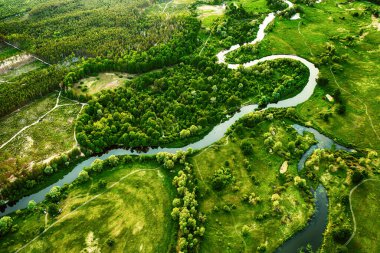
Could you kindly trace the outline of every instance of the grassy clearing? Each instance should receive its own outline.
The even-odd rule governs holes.
[[[90,77],[85,79],[74,85],[73,89],[73,93],[78,96],[81,95],[93,95],[101,91],[101,90],[114,89],[124,84],[124,83],[135,75],[116,73],[101,73],[95,77]]]
[[[43,211],[28,214],[24,217],[15,217],[15,221],[19,226],[19,230],[0,242],[3,246],[0,252],[14,251],[24,245],[41,232],[44,228],[51,227],[21,252],[44,252],[48,251],[61,252],[78,252],[91,249],[103,252],[167,252],[174,240],[174,227],[170,215],[173,193],[170,179],[163,170],[159,170],[159,165],[155,163],[135,164],[123,165],[95,176],[88,182],[71,188],[68,193],[68,197],[59,204],[63,212],[55,218],[49,216],[46,225]],[[98,180],[104,180],[107,184],[104,189],[98,189]],[[111,239],[115,242],[111,247],[107,244],[107,239]],[[94,199],[85,205],[83,204],[92,199]],[[99,195],[96,199],[92,198]]]
[[[295,139],[296,134],[292,129],[285,127],[290,123],[275,122],[263,122],[249,131],[245,130],[241,139],[231,136],[223,139],[214,146],[207,149],[192,158],[196,174],[199,181],[200,195],[200,210],[207,215],[206,232],[201,245],[201,252],[241,252],[255,250],[262,245],[266,245],[268,252],[272,252],[288,238],[305,225],[308,219],[313,212],[312,202],[310,196],[299,190],[293,183],[293,179],[297,174],[297,159],[288,159],[289,166],[283,177],[288,179],[284,181],[280,175],[279,170],[285,159],[277,154],[270,153],[264,147],[264,139],[263,134],[269,131],[270,127],[274,127],[275,136],[285,145],[291,140]],[[212,187],[212,179],[215,171],[223,167],[229,167],[234,179],[225,189],[218,191]],[[253,148],[253,155],[245,156],[242,152],[240,146],[243,139],[249,142]],[[276,192],[280,197],[280,211],[276,211],[271,198]],[[248,203],[242,200],[244,196],[250,196],[253,192],[258,199],[258,203]]]
[[[297,113],[305,120],[317,126],[327,133],[340,139],[347,143],[351,143],[362,148],[370,147],[380,151],[380,116],[379,112],[380,91],[378,85],[380,78],[378,74],[380,70],[379,46],[380,42],[380,32],[373,25],[373,19],[369,12],[365,13],[364,9],[372,4],[357,2],[348,3],[343,5],[341,1],[324,1],[314,7],[302,6],[304,13],[301,20],[287,20],[283,18],[276,18],[273,28],[268,33],[264,40],[265,50],[259,56],[275,54],[294,54],[305,58],[313,62],[318,62],[321,54],[325,52],[327,43],[333,44],[337,51],[338,55],[348,54],[347,62],[340,63],[342,69],[333,76],[329,65],[319,66],[322,76],[329,78],[330,86],[324,89],[318,88],[311,99],[297,107]],[[340,116],[334,113],[335,107],[325,102],[322,97],[336,88],[340,88],[347,108],[344,116]],[[332,113],[331,117],[326,121],[322,119],[320,112]],[[350,41],[352,37],[354,42]]]
[[[1,43],[0,44],[0,61],[2,61],[19,53],[19,50],[16,49],[5,44]]]
[[[46,66],[46,65],[39,61],[35,60],[30,63],[24,64],[9,71],[6,74],[0,75],[0,84],[2,80],[3,81],[8,81],[14,78],[30,71],[32,71],[42,67]]]
[[[69,105],[60,107],[50,113],[37,124],[27,129],[10,142],[0,150],[0,172],[1,180],[8,180],[29,167],[31,164],[48,160],[53,157],[69,150],[75,146],[74,135],[73,137],[75,120],[82,106],[64,99],[59,102]],[[31,104],[12,114],[3,119],[0,124],[2,129],[1,143],[5,143],[12,136],[24,127],[34,122],[49,110],[54,107],[56,100],[56,94],[54,94]]]
[[[197,9],[198,17],[201,21],[203,26],[207,28],[212,28],[215,21],[219,18],[223,16],[225,11],[225,5],[199,5]]]
[[[0,133],[0,143],[4,143],[22,128],[32,123],[38,119],[42,115],[52,108],[54,107],[58,93],[53,93],[53,94],[35,101],[5,117],[0,120],[0,127],[2,130]]]
[[[379,220],[380,212],[380,205],[378,201],[380,197],[380,193],[379,189],[380,185],[380,181],[367,181],[360,186],[356,189],[352,196],[352,202],[354,214],[356,219],[357,229],[355,236],[352,240],[348,245],[349,252],[380,252],[380,247],[379,243],[380,239],[380,224]]]

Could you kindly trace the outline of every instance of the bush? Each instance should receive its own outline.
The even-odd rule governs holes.
[[[250,228],[246,225],[245,224],[242,228],[242,235],[246,237],[247,236],[248,236],[250,232]]]
[[[241,143],[240,147],[242,151],[245,156],[248,156],[253,154],[253,150],[252,145],[248,140],[243,140]]]
[[[50,203],[48,206],[48,212],[51,216],[55,216],[59,214],[60,212],[59,207],[58,205],[54,203]]]
[[[223,167],[217,170],[216,170],[212,179],[212,185],[215,190],[221,190],[228,184],[232,181],[233,177],[229,168]]]
[[[11,230],[13,223],[13,219],[11,217],[7,216],[2,216],[4,217],[0,218],[0,236],[2,236],[6,234],[11,231]]]
[[[50,192],[46,195],[46,199],[51,202],[55,203],[61,200],[61,188],[59,186],[55,186],[51,188]]]
[[[346,242],[349,238],[351,234],[351,230],[347,227],[346,226],[344,227],[339,227],[334,229],[332,233],[333,237],[335,241],[340,243],[342,244]]]
[[[81,183],[87,182],[90,178],[87,171],[83,170],[79,173],[79,175],[77,179],[78,182]]]

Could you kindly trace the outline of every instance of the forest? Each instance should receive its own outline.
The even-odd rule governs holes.
[[[78,252],[311,252],[378,252],[378,205],[374,204],[380,169],[377,104],[373,94],[377,94],[378,69],[379,13],[378,0],[346,2],[342,0],[331,1],[233,0],[96,0],[0,0],[0,128],[0,167],[0,252],[42,252],[52,250]],[[258,60],[268,56],[279,56],[265,61]],[[374,221],[372,232],[367,228],[370,221]],[[27,62],[16,61],[25,56]]]

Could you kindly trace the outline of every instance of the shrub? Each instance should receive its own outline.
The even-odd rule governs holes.
[[[11,217],[7,216],[2,216],[4,217],[0,218],[0,236],[2,236],[6,234],[11,231],[11,230],[13,223],[13,219]]]
[[[351,234],[351,230],[347,227],[345,226],[343,227],[338,227],[333,230],[332,234],[335,241],[343,244],[344,243],[348,240]]]
[[[250,232],[250,228],[246,225],[245,224],[242,228],[242,235],[246,237],[247,236],[248,236]]]
[[[228,184],[232,181],[233,177],[229,168],[227,167],[221,167],[220,169],[216,170],[212,179],[212,185],[215,190],[221,190]]]
[[[55,203],[61,200],[61,188],[59,186],[55,186],[51,188],[50,192],[46,195],[46,199],[51,202],[55,202]]]
[[[253,149],[251,143],[247,140],[243,140],[241,143],[240,147],[244,155],[248,156],[253,154]]]

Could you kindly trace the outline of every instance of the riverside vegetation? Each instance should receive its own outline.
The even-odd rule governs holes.
[[[157,146],[182,147],[201,139],[216,125],[228,119],[245,104],[256,104],[260,107],[295,96],[305,87],[310,74],[308,68],[297,60],[279,59],[262,62],[251,67],[234,69],[224,64],[217,64],[216,54],[230,46],[255,40],[260,25],[271,12],[280,10],[272,24],[267,27],[265,38],[259,44],[243,46],[226,55],[226,62],[241,64],[273,54],[295,54],[315,63],[320,71],[317,87],[309,100],[293,108],[268,110],[249,114],[236,122],[221,140],[201,150],[191,150],[147,156],[142,154],[109,157],[106,161],[96,160],[82,171],[73,183],[60,187],[53,187],[41,204],[30,201],[27,208],[0,218],[0,251],[45,251],[49,249],[66,252],[70,246],[72,251],[183,252],[273,252],[296,233],[306,227],[315,210],[314,198],[309,189],[321,184],[326,188],[329,199],[329,217],[320,252],[373,252],[377,250],[375,228],[368,237],[368,221],[376,216],[376,186],[379,172],[379,120],[376,99],[378,75],[379,8],[376,3],[332,1],[296,1],[293,7],[282,1],[181,1],[89,1],[51,0],[45,2],[17,0],[11,1],[0,0],[0,60],[3,64],[12,57],[28,53],[36,57],[0,74],[0,203],[4,206],[52,184],[83,159],[116,148],[130,148],[141,151]],[[356,151],[317,150],[308,158],[302,171],[296,169],[301,156],[316,142],[311,133],[300,135],[290,126],[295,123],[313,127]],[[360,208],[365,206],[370,207],[364,216]],[[302,19],[290,20],[298,12]],[[331,94],[334,100],[322,99]]]

